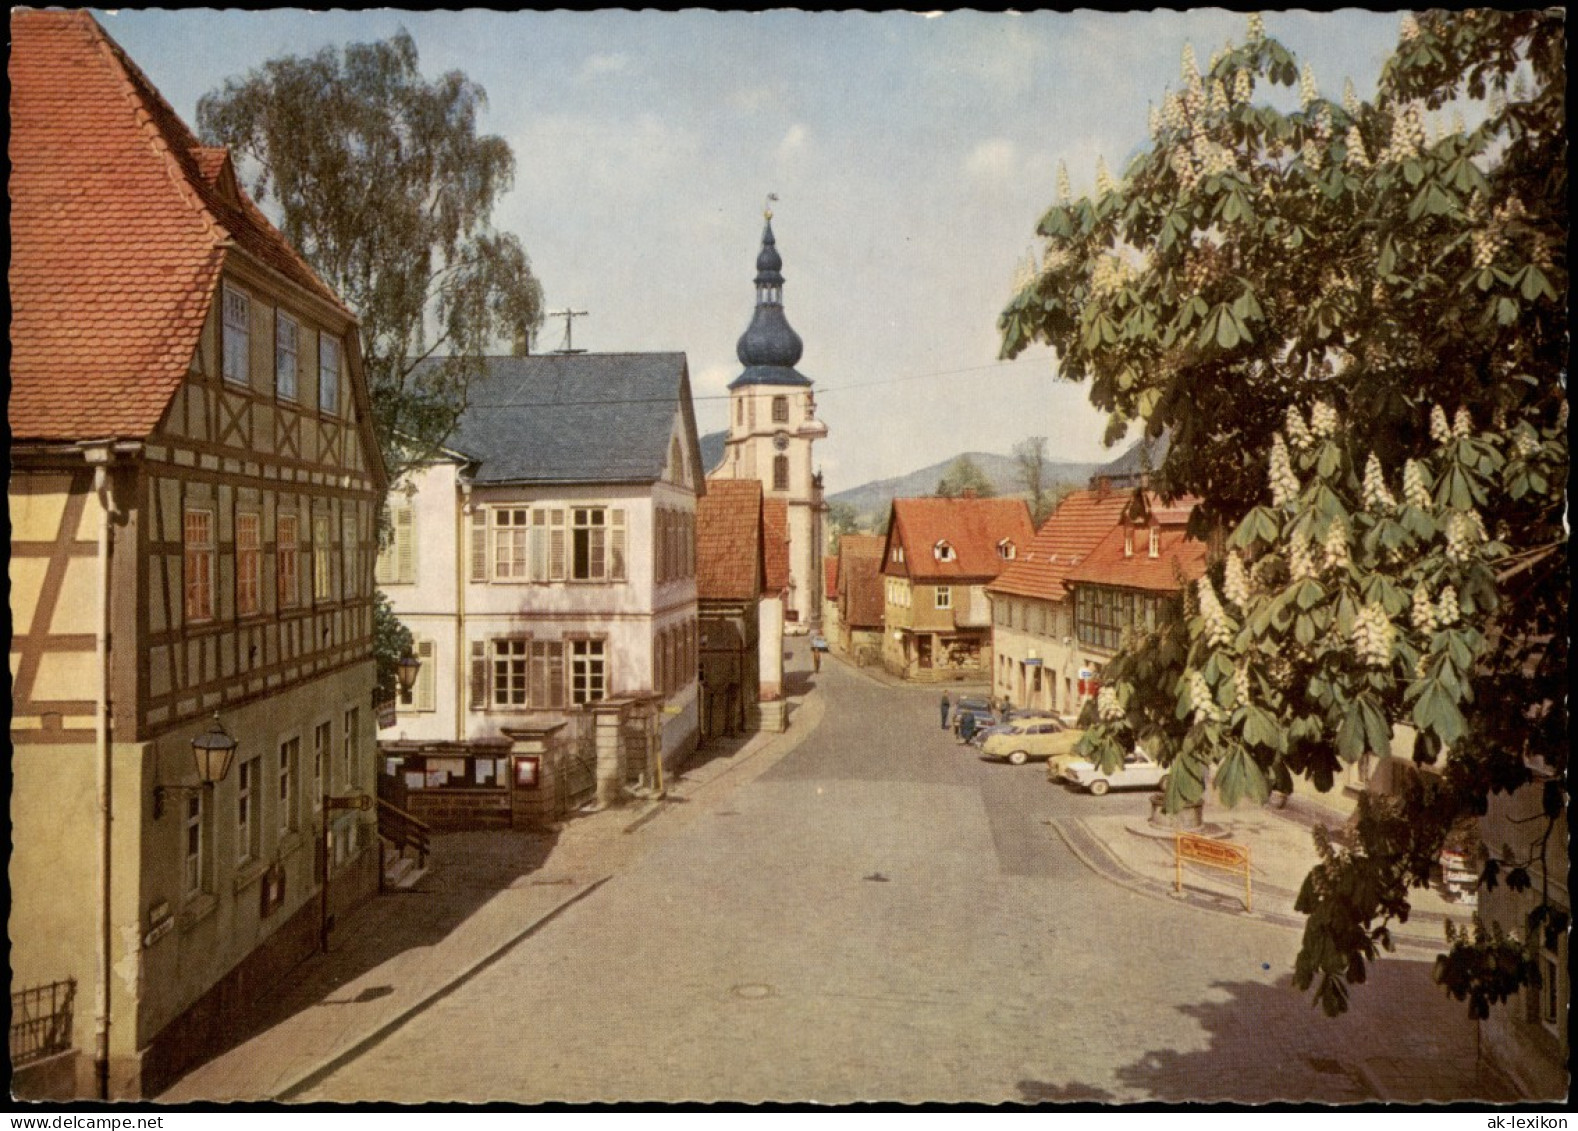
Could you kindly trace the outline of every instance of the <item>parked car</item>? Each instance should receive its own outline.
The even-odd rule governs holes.
[[[1084,732],[1066,726],[1058,719],[1046,717],[1032,717],[1013,721],[1001,727],[993,728],[982,744],[982,756],[1005,759],[1012,765],[1022,765],[1033,759],[1045,759],[1069,753]]]
[[[994,724],[996,717],[992,700],[988,697],[976,695],[962,695],[955,701],[951,719],[951,727],[956,737],[959,732],[959,721],[963,713],[968,711],[975,717],[978,733],[981,728]]]
[[[1068,722],[1055,712],[1042,709],[1022,708],[1011,708],[1007,713],[1006,721],[977,730],[972,740],[973,745],[982,746],[986,738],[992,734],[1004,731],[1014,722],[1035,719],[1048,719],[1062,723],[1067,726]]]
[[[1101,796],[1113,788],[1144,789],[1160,788],[1166,769],[1139,748],[1126,754],[1123,766],[1110,774],[1102,771],[1087,759],[1075,761],[1064,770],[1064,780],[1083,788],[1093,795]]]
[[[1047,760],[1047,780],[1054,783],[1066,780],[1067,770],[1077,763],[1088,761],[1084,755],[1071,751],[1056,755]]]

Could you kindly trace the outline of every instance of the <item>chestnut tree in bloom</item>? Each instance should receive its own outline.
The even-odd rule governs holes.
[[[1044,241],[1000,318],[1004,357],[1040,341],[1056,349],[1063,378],[1087,381],[1115,439],[1131,424],[1172,440],[1155,482],[1164,495],[1198,495],[1192,533],[1213,545],[1213,568],[1187,594],[1184,617],[1128,644],[1107,668],[1083,749],[1110,767],[1138,740],[1169,764],[1166,799],[1172,809],[1201,800],[1209,780],[1227,805],[1297,788],[1330,789],[1345,763],[1388,755],[1399,723],[1417,731],[1414,757],[1440,772],[1402,776],[1393,795],[1362,797],[1350,844],[1317,837],[1318,860],[1298,898],[1308,921],[1294,979],[1335,1015],[1407,913],[1453,825],[1485,812],[1490,795],[1544,782],[1544,822],[1518,846],[1493,846],[1480,883],[1528,889],[1564,819],[1568,738],[1566,474],[1567,247],[1564,28],[1560,12],[1473,10],[1406,15],[1372,101],[1360,101],[1349,86],[1334,100],[1252,16],[1246,43],[1221,50],[1202,71],[1186,48],[1181,81],[1152,114],[1152,142],[1116,180],[1101,166],[1094,195],[1074,200],[1066,175],[1037,231]],[[1533,958],[1541,934],[1565,931],[1567,918],[1542,896],[1525,924],[1450,933],[1436,978],[1476,1016],[1539,976]],[[1299,107],[1285,112],[1256,98],[1270,85],[1297,86]]]

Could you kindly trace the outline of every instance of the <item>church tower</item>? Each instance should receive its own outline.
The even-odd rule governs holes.
[[[756,304],[752,320],[737,344],[737,357],[745,369],[730,385],[730,421],[723,460],[710,477],[717,479],[757,479],[763,484],[764,498],[782,500],[787,508],[790,543],[790,586],[785,615],[789,624],[812,628],[820,626],[825,505],[820,474],[813,469],[812,444],[827,435],[827,426],[816,418],[812,382],[794,368],[802,355],[803,342],[786,320],[782,302],[784,276],[771,225],[772,213],[767,211],[755,276]]]

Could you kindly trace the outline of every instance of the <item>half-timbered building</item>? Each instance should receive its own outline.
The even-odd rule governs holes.
[[[138,69],[87,13],[16,10],[11,20],[11,398],[12,823],[10,939],[13,993],[57,985],[68,1039],[18,1066],[18,1088],[113,1097],[151,1095],[224,1040],[231,1015],[327,938],[327,916],[374,889],[377,851],[372,813],[330,805],[374,786],[372,568],[385,474],[372,436],[355,319],[243,193],[227,152],[203,146]],[[193,748],[217,723],[237,744],[222,781],[200,785]]]

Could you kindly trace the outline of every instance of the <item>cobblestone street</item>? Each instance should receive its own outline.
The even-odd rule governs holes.
[[[939,731],[934,691],[886,686],[838,662],[824,665],[796,723],[823,713],[810,736],[768,767],[668,807],[630,835],[648,842],[602,887],[378,1041],[286,1097],[293,1100],[758,1101],[1359,1101],[1499,1097],[1499,1081],[1477,1078],[1474,1025],[1431,984],[1424,951],[1383,959],[1345,1017],[1329,1021],[1288,983],[1299,934],[1286,926],[1174,905],[1106,882],[1077,861],[1048,823],[1072,815],[1143,813],[1145,794],[1090,797],[1047,784],[1042,769],[984,762]]]

